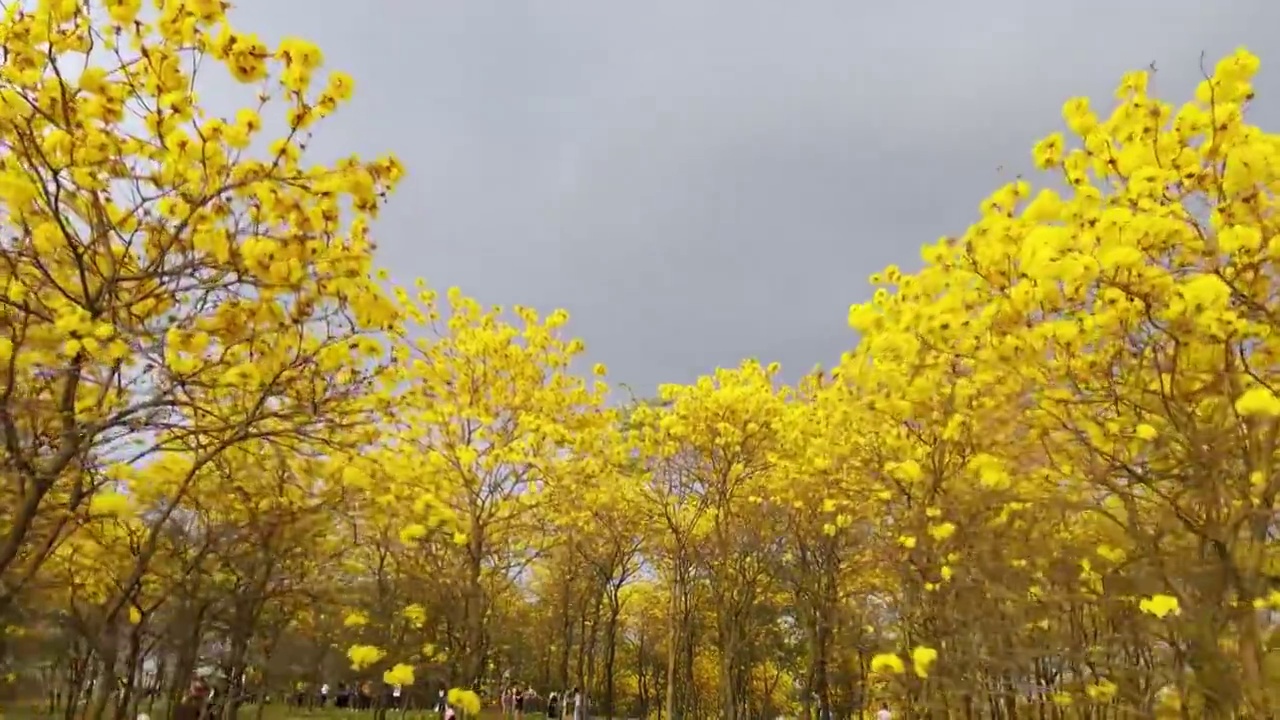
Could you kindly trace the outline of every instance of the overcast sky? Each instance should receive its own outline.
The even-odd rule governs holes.
[[[1280,20],[1280,3],[1257,0],[1155,0],[1048,2],[997,0],[892,2],[669,0],[643,2],[479,0],[238,0],[232,20],[270,41],[296,34],[321,44],[328,64],[356,77],[356,102],[322,126],[314,147],[320,154],[396,152],[409,173],[377,228],[384,263],[402,283],[421,275],[437,288],[458,285],[484,302],[569,309],[573,332],[586,340],[591,360],[608,363],[613,378],[647,394],[658,382],[683,382],[748,355],[782,362],[789,376],[832,361],[855,341],[845,322],[848,305],[869,297],[866,276],[889,263],[916,264],[921,244],[965,230],[985,193],[1027,167],[1033,140],[1060,127],[1060,105],[1069,96],[1085,94],[1105,103],[1121,72],[1157,61],[1159,93],[1182,101],[1194,85],[1201,50],[1213,60],[1243,43],[1264,57],[1254,121],[1280,130],[1280,50],[1268,53]]]

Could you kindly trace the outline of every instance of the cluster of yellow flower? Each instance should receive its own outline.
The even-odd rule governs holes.
[[[829,635],[851,604],[903,632],[863,629],[881,650],[868,665],[876,679],[919,698],[1008,673],[973,636],[978,625],[1020,647],[1061,648],[1081,670],[1048,693],[1054,704],[1121,702],[1161,678],[1150,648],[1170,642],[1186,655],[1201,703],[1268,716],[1276,704],[1261,612],[1280,607],[1274,588],[1280,444],[1280,140],[1245,121],[1259,60],[1243,49],[1222,60],[1189,102],[1175,107],[1149,94],[1150,71],[1126,74],[1109,116],[1081,97],[1062,108],[1067,129],[1034,145],[1034,164],[1056,176],[1043,190],[1020,178],[991,193],[968,231],[924,247],[919,271],[890,267],[873,277],[874,295],[847,313],[860,341],[835,367],[785,386],[776,365],[749,361],[686,384],[662,386],[654,403],[610,408],[603,364],[575,375],[584,345],[563,335],[568,313],[485,307],[457,290],[387,289],[375,268],[371,221],[404,172],[394,157],[310,165],[305,157],[309,129],[351,98],[353,78],[324,70],[321,50],[296,37],[271,45],[229,24],[224,0],[162,0],[151,17],[139,0],[11,2],[0,25],[0,211],[7,233],[0,256],[0,412],[4,477],[0,524],[12,530],[0,560],[0,604],[38,587],[55,607],[93,607],[102,632],[149,632],[172,593],[241,593],[248,575],[291,590],[341,575],[357,589],[325,618],[300,591],[272,608],[308,632],[343,641],[352,668],[405,686],[420,666],[456,657],[468,682],[480,678],[497,569],[533,566],[545,581],[559,556],[546,536],[575,536],[572,552],[600,562],[604,595],[575,604],[623,612],[621,588],[643,560],[659,570],[671,642],[694,644],[693,617],[715,616],[718,647],[671,660],[733,707],[756,667],[751,638],[788,611],[814,639],[807,670],[835,663]],[[226,118],[209,117],[194,91],[196,58],[209,58],[258,91],[254,102]],[[391,603],[379,594],[396,582],[368,569],[390,556],[410,580],[446,574],[458,594],[422,599],[423,582]],[[363,644],[390,622],[405,631],[396,647]],[[209,557],[208,583],[185,583],[191,556]],[[480,712],[476,693],[454,688],[448,700],[471,716]],[[1131,630],[1099,661],[1098,628]],[[448,648],[437,649],[435,613],[454,612]],[[284,134],[265,139],[272,99],[284,105]],[[175,517],[217,550],[184,548]],[[257,555],[288,560],[255,566]]]

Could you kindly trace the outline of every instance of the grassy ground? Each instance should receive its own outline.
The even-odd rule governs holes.
[[[375,714],[371,711],[358,711],[333,709],[315,710],[305,710],[276,706],[269,706],[264,713],[264,720],[372,720]],[[402,711],[388,711],[387,720],[438,720],[440,714],[433,712],[408,710]],[[495,707],[483,709],[479,717],[483,720],[500,720],[502,716],[501,709]],[[241,720],[250,720],[256,719],[256,708],[244,708],[239,715]],[[524,713],[523,720],[545,720],[545,715],[541,713]]]
[[[375,717],[373,711],[358,711],[333,709],[315,710],[307,710],[277,706],[268,706],[264,713],[264,720],[371,720]],[[433,712],[409,710],[404,712],[396,710],[387,712],[387,720],[438,720],[439,714]],[[500,708],[485,708],[480,715],[481,720],[500,720],[502,716]],[[255,720],[257,707],[241,709],[238,720]],[[545,720],[543,713],[526,713],[523,717],[527,720]]]
[[[264,720],[372,720],[375,714],[371,711],[338,710],[330,708],[322,710],[305,710],[276,706],[269,706],[264,713]],[[403,711],[388,711],[387,720],[438,720],[440,714],[433,712],[409,710]],[[503,717],[499,707],[484,708],[479,717],[483,720],[499,720]],[[245,709],[240,712],[240,718],[244,720],[253,720],[256,716],[256,708]],[[524,713],[523,720],[545,720],[544,713]]]
[[[263,712],[263,720],[373,720],[375,714],[371,711],[340,710],[332,708],[322,709],[302,709],[279,705],[267,705]],[[0,720],[60,720],[62,715],[49,716],[42,707],[18,704],[6,707],[0,711]],[[439,720],[439,715],[432,711],[388,711],[387,720]],[[257,706],[245,706],[240,709],[237,720],[256,720],[258,711]],[[481,720],[498,720],[502,717],[501,710],[497,707],[484,709],[479,716]],[[162,708],[156,707],[151,714],[152,720],[163,720],[165,714]],[[545,716],[540,713],[525,713],[524,720],[545,720]]]

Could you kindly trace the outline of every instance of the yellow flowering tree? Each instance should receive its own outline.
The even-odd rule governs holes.
[[[392,160],[304,166],[306,130],[348,97],[352,81],[339,73],[313,91],[321,53],[298,39],[271,48],[228,25],[220,1],[162,1],[151,15],[129,0],[102,4],[48,0],[8,12],[0,31],[10,54],[0,74],[0,130],[12,151],[0,159],[0,202],[13,239],[0,247],[0,453],[0,620],[4,692],[54,698],[60,715],[133,718],[157,686],[175,702],[203,657],[223,664],[224,717],[257,692],[308,695],[339,682],[399,684],[410,702],[435,701],[438,687],[466,718],[509,683],[557,691],[578,686],[592,711],[634,717],[872,716],[882,702],[903,716],[984,718],[1271,717],[1278,712],[1275,611],[1280,609],[1280,553],[1275,538],[1280,390],[1274,306],[1280,140],[1244,121],[1258,60],[1243,50],[1222,60],[1188,103],[1174,107],[1149,94],[1152,70],[1125,75],[1110,110],[1076,98],[1062,108],[1068,131],[1036,144],[1032,157],[1050,176],[1043,190],[1021,178],[995,190],[965,233],[925,246],[919,271],[888,267],[847,317],[859,341],[830,368],[786,385],[777,366],[747,360],[621,409],[610,407],[603,365],[578,373],[583,344],[566,336],[567,313],[484,307],[459,291],[378,290],[367,224],[401,171]],[[185,69],[196,56],[216,60],[265,96],[231,120],[201,111]],[[286,137],[259,143],[264,113],[281,108]]]
[[[560,558],[569,578],[584,581],[589,589],[583,599],[592,605],[593,631],[602,641],[600,672],[603,686],[599,710],[607,715],[616,715],[618,657],[623,638],[622,616],[626,599],[624,589],[641,569],[648,528],[645,517],[635,511],[643,504],[644,478],[630,456],[618,453],[623,441],[615,424],[606,424],[591,445],[581,436],[577,448],[590,448],[590,455],[572,468],[572,480],[553,489],[556,509],[550,531],[567,541]],[[562,649],[565,638],[554,638]],[[584,679],[589,684],[595,673]]]
[[[721,704],[732,719],[742,706],[738,691],[750,676],[751,665],[743,660],[758,612],[757,600],[771,567],[774,532],[763,516],[742,524],[743,511],[764,493],[781,457],[792,449],[783,425],[787,417],[787,390],[774,380],[779,368],[748,361],[734,369],[722,369],[690,386],[665,385],[659,390],[664,409],[641,408],[631,417],[642,448],[662,464],[654,470],[681,475],[687,487],[701,496],[705,512],[696,520],[692,531],[705,539],[708,586],[716,612],[716,630],[720,653]]]
[[[441,500],[456,524],[457,566],[462,594],[453,611],[460,617],[459,655],[462,684],[472,687],[483,677],[490,599],[511,572],[528,561],[542,532],[541,498],[573,463],[572,449],[576,439],[608,416],[594,411],[603,400],[604,385],[571,374],[570,365],[583,349],[581,341],[561,335],[569,315],[558,310],[542,316],[529,307],[515,307],[509,316],[501,307],[485,308],[453,287],[443,299],[422,285],[414,297],[402,289],[396,294],[409,321],[405,332],[421,332],[427,336],[405,338],[401,381],[408,387],[396,412],[406,429],[406,441],[414,442],[426,465],[425,471],[439,484]]]
[[[116,478],[111,462],[139,463],[159,453],[186,453],[194,473],[228,447],[249,438],[308,433],[334,417],[329,410],[365,390],[368,358],[353,352],[348,340],[364,330],[381,330],[394,319],[396,309],[382,298],[369,274],[372,246],[367,222],[402,172],[395,160],[346,159],[330,169],[305,162],[309,126],[348,99],[352,81],[340,73],[321,78],[319,50],[298,40],[273,48],[229,25],[222,2],[165,2],[157,15],[142,15],[138,0],[105,3],[56,0],[5,8],[0,37],[8,55],[0,76],[0,213],[8,232],[0,272],[0,435],[4,436],[5,477],[0,562],[0,603],[8,603],[36,574],[87,498]],[[260,89],[260,98],[227,119],[203,111],[190,70],[202,59],[223,64],[238,79]],[[286,131],[276,139],[263,137],[263,112],[286,114]]]
[[[926,249],[924,269],[915,275],[881,278],[889,290],[850,314],[867,347],[908,349],[891,362],[925,356],[962,377],[940,394],[951,398],[957,385],[970,383],[990,408],[969,407],[955,420],[910,414],[931,435],[1002,417],[999,406],[1019,409],[1003,434],[982,433],[1000,445],[978,448],[1021,477],[1040,477],[1040,487],[1071,502],[1086,502],[1083,512],[1123,531],[1120,544],[1128,549],[1125,578],[1112,583],[1086,563],[1080,576],[1100,603],[1125,593],[1166,595],[1184,602],[1181,636],[1175,642],[1194,673],[1208,716],[1228,716],[1239,704],[1264,717],[1275,704],[1264,671],[1263,630],[1253,604],[1265,592],[1264,572],[1280,479],[1271,469],[1276,427],[1274,319],[1267,308],[1274,291],[1271,262],[1277,141],[1243,120],[1258,60],[1243,50],[1223,60],[1186,105],[1174,106],[1148,95],[1149,71],[1126,74],[1110,117],[1099,117],[1086,99],[1068,101],[1063,113],[1076,144],[1054,134],[1035,147],[1036,164],[1059,174],[1067,191],[1033,190],[1027,181],[1011,182],[982,203],[982,218],[963,235]],[[1140,703],[1138,685],[1100,677],[1090,698]],[[898,452],[898,470],[932,472],[918,458]],[[898,372],[897,366],[876,359],[875,378]],[[887,396],[891,404],[912,398],[906,387]],[[900,372],[917,382],[926,376],[907,363]]]

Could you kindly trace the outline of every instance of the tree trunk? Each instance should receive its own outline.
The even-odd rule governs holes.
[[[127,664],[124,684],[117,702],[115,716],[117,718],[128,718],[130,709],[134,706],[135,690],[141,662],[141,625],[131,626],[128,638]]]
[[[598,593],[592,611],[589,636],[586,645],[586,678],[584,682],[584,697],[593,698],[598,696],[598,685],[596,673],[597,664],[596,657],[598,646],[600,623],[604,601],[603,593]]]
[[[619,593],[620,587],[614,586],[610,591],[605,654],[605,699],[604,707],[607,718],[611,720],[615,714],[615,670],[618,627],[618,622],[621,611]]]
[[[189,632],[185,638],[179,638],[179,645],[168,692],[167,712],[171,715],[172,711],[182,699],[194,675],[199,657],[199,652],[204,630],[203,625],[208,605],[200,605],[193,613]]]
[[[678,668],[679,644],[680,635],[678,630],[681,619],[680,610],[681,571],[680,566],[681,561],[677,558],[673,572],[673,580],[670,591],[670,599],[668,611],[668,627],[665,699],[664,704],[666,717],[670,720],[678,720],[675,705],[676,701],[675,690],[677,683],[676,676]]]
[[[478,687],[484,672],[484,647],[486,629],[484,619],[484,590],[482,584],[483,530],[473,521],[471,538],[469,542],[466,573],[466,585],[464,605],[464,622],[463,635],[464,657],[462,661],[463,686],[474,689]]]
[[[735,720],[737,716],[737,691],[734,667],[738,650],[737,628],[734,627],[730,618],[725,618],[722,610],[718,629],[718,633],[721,647],[720,677],[722,710],[721,715],[725,720]]]
[[[98,667],[90,702],[85,715],[86,720],[103,720],[116,684],[116,670],[118,663],[118,631],[113,623],[108,623],[104,629]]]

